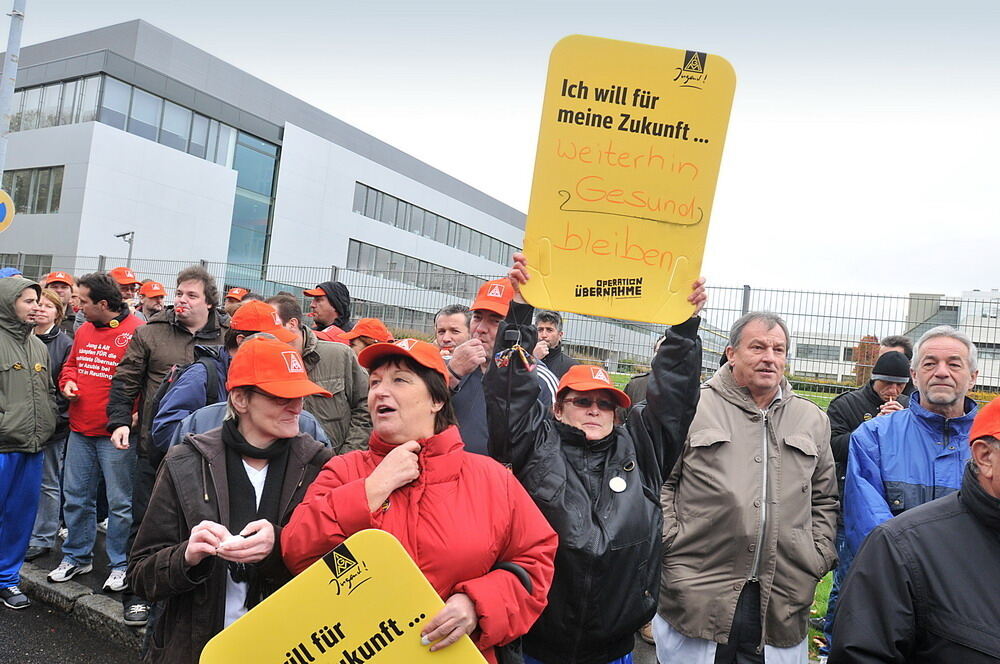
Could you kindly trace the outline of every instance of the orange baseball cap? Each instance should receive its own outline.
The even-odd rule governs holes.
[[[120,285],[142,284],[136,277],[134,272],[129,267],[118,267],[112,269],[109,273],[116,282]]]
[[[166,296],[166,291],[161,283],[153,281],[149,281],[141,286],[139,290],[139,295],[146,297],[155,297]]]
[[[613,393],[615,399],[621,408],[627,408],[631,405],[631,401],[627,394],[614,386],[606,369],[600,366],[579,364],[571,367],[563,376],[558,385],[557,396],[565,390],[570,389],[580,392],[592,390],[608,390]]]
[[[1000,439],[1000,399],[995,399],[981,408],[975,418],[968,437],[970,444],[976,440],[989,436]]]
[[[233,299],[237,301],[242,301],[245,296],[251,292],[247,289],[237,287],[233,287],[228,290],[225,296],[225,299]]]
[[[316,287],[317,288],[303,290],[304,294],[309,297],[316,297],[327,296],[327,293],[322,288]]]
[[[508,278],[503,278],[489,281],[481,286],[473,303],[469,309],[474,310],[488,310],[506,317],[514,293],[512,284]]]
[[[363,318],[358,320],[353,329],[349,332],[343,333],[340,337],[348,341],[363,336],[369,337],[379,342],[392,342],[393,336],[382,321],[376,318]]]
[[[384,356],[395,355],[408,357],[423,366],[438,372],[447,381],[447,367],[436,346],[426,342],[411,338],[406,338],[390,343],[376,343],[362,350],[358,356],[358,361],[361,366],[367,369],[379,358]]]
[[[298,336],[283,326],[277,311],[274,307],[262,301],[252,300],[239,307],[233,315],[230,322],[230,329],[255,332],[265,332],[272,335],[285,344],[290,343]]]
[[[315,395],[331,397],[331,393],[309,379],[301,355],[285,343],[273,339],[261,338],[253,338],[242,344],[233,357],[230,364],[226,386],[228,390],[238,387],[257,387],[276,397],[289,399]]]
[[[52,272],[44,276],[41,283],[46,286],[55,282],[60,282],[69,285],[75,285],[75,280],[73,276],[68,273],[61,271],[55,271],[57,272]]]

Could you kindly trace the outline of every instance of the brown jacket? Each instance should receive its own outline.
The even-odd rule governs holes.
[[[680,460],[662,488],[664,553],[658,613],[683,635],[726,644],[740,593],[747,580],[756,576],[761,586],[762,642],[777,647],[792,647],[805,639],[810,607],[817,582],[835,565],[834,532],[839,499],[827,417],[814,403],[793,394],[788,381],[782,380],[781,396],[763,416],[745,388],[738,387],[727,364],[702,386],[700,402]],[[762,510],[765,468],[767,477],[766,510]]]
[[[192,568],[183,561],[188,536],[194,526],[204,520],[225,524],[229,522],[229,498],[224,445],[218,428],[201,435],[189,435],[183,443],[170,449],[160,468],[147,513],[156,517],[143,520],[129,557],[128,578],[137,595],[149,601],[164,602],[163,613],[153,627],[146,661],[195,664],[208,641],[222,629],[224,620],[227,566],[221,559],[211,556]],[[271,592],[292,578],[282,560],[280,544],[281,526],[286,523],[325,463],[333,456],[332,451],[304,433],[292,439],[280,500],[280,523],[275,525],[275,544],[271,554],[258,565]]]
[[[318,420],[329,438],[335,454],[343,454],[351,451],[367,449],[372,426],[367,404],[368,376],[358,363],[354,351],[343,343],[319,340],[311,329],[303,329],[303,357],[309,378],[332,393],[332,398],[309,396],[304,399],[304,408]]]
[[[193,334],[177,321],[172,308],[165,310],[137,329],[112,379],[108,407],[108,431],[112,432],[119,426],[131,426],[131,413],[136,398],[140,397],[140,434],[139,451],[141,455],[149,455],[151,446],[152,401],[161,383],[174,365],[185,365],[194,361],[195,345],[222,345],[229,325],[219,320],[217,309],[213,307],[204,328]]]

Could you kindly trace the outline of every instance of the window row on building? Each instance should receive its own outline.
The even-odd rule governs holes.
[[[37,281],[43,276],[51,271],[53,256],[49,255],[6,253],[0,253],[0,267],[16,267],[21,270],[25,277]]]
[[[455,248],[461,251],[477,255],[502,265],[508,265],[512,255],[518,248],[502,241],[364,184],[356,182],[353,208],[354,212]]]
[[[232,167],[237,143],[237,129],[108,76],[96,75],[89,77],[22,89],[15,92],[11,109],[11,132],[86,122],[95,120],[227,167]]]
[[[3,173],[2,188],[12,197],[16,214],[46,214],[59,212],[64,166],[56,166],[28,169],[8,170]]]
[[[795,357],[798,359],[807,359],[836,362],[841,360],[840,348],[836,346],[817,344],[797,343]]]
[[[459,301],[473,300],[484,279],[379,247],[351,239],[349,243],[347,269],[354,270],[415,286],[419,288],[455,295]]]

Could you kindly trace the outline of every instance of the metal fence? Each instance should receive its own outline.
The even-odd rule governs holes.
[[[709,375],[718,365],[732,325],[746,311],[767,310],[784,317],[792,334],[787,371],[797,390],[810,392],[821,402],[866,381],[876,356],[878,340],[890,335],[902,335],[914,340],[934,325],[947,324],[963,330],[977,344],[979,359],[978,399],[987,400],[1000,390],[1000,291],[970,292],[959,298],[935,294],[883,295],[709,286],[709,302],[703,314],[704,375]],[[242,265],[212,262],[132,259],[130,266],[140,278],[163,282],[170,294],[177,272],[193,262],[203,264],[217,279],[220,287],[240,286],[268,296],[284,290],[305,300],[301,290],[328,280],[341,280],[352,293],[353,317],[379,317],[398,335],[433,336],[433,314],[445,305],[471,302],[480,283],[499,275],[466,276],[397,270],[364,272],[343,269],[336,266]],[[586,362],[600,363],[623,376],[647,370],[655,342],[662,333],[662,326],[566,313],[564,342],[568,353]],[[0,254],[0,265],[16,265],[34,279],[52,270],[64,270],[77,275],[127,264],[124,257],[33,256],[21,254]]]

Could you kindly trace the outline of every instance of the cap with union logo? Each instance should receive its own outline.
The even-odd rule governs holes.
[[[166,291],[161,283],[153,281],[149,281],[142,285],[139,290],[139,294],[144,297],[157,297],[166,296]]]
[[[229,391],[237,387],[256,387],[279,398],[297,398],[312,395],[331,397],[331,393],[309,379],[301,355],[285,343],[273,339],[263,338],[252,338],[243,343],[231,360],[226,387]]]
[[[276,309],[271,305],[257,300],[253,300],[239,307],[230,320],[230,329],[251,332],[265,332],[271,334],[284,343],[290,343],[297,337],[296,333],[284,327]]]
[[[631,401],[627,394],[614,386],[606,369],[599,366],[581,364],[571,367],[563,376],[558,385],[557,395],[561,395],[564,390],[571,389],[578,392],[583,392],[591,390],[607,390],[613,393],[615,399],[621,408],[629,408]]]
[[[508,278],[503,278],[489,281],[481,286],[470,309],[474,310],[488,310],[503,316],[507,315],[514,292],[512,284]]]
[[[389,342],[393,340],[393,335],[381,320],[376,318],[362,318],[357,321],[352,330],[341,335],[343,339],[349,341],[364,336],[369,337],[379,342]]]
[[[141,283],[136,277],[134,272],[129,267],[116,267],[108,272],[119,285],[140,285]]]
[[[63,271],[56,271],[48,274],[43,277],[42,282],[43,286],[48,286],[49,284],[58,282],[67,284],[68,285],[75,285],[75,280],[73,276]]]
[[[358,363],[366,369],[370,369],[372,365],[378,358],[389,355],[395,355],[408,357],[424,367],[431,369],[440,373],[447,383],[447,368],[438,348],[430,343],[411,338],[406,338],[390,343],[377,343],[367,347],[358,354]]]
[[[243,299],[250,291],[246,289],[238,287],[233,287],[226,292],[225,299],[231,299],[237,301],[242,301]]]

